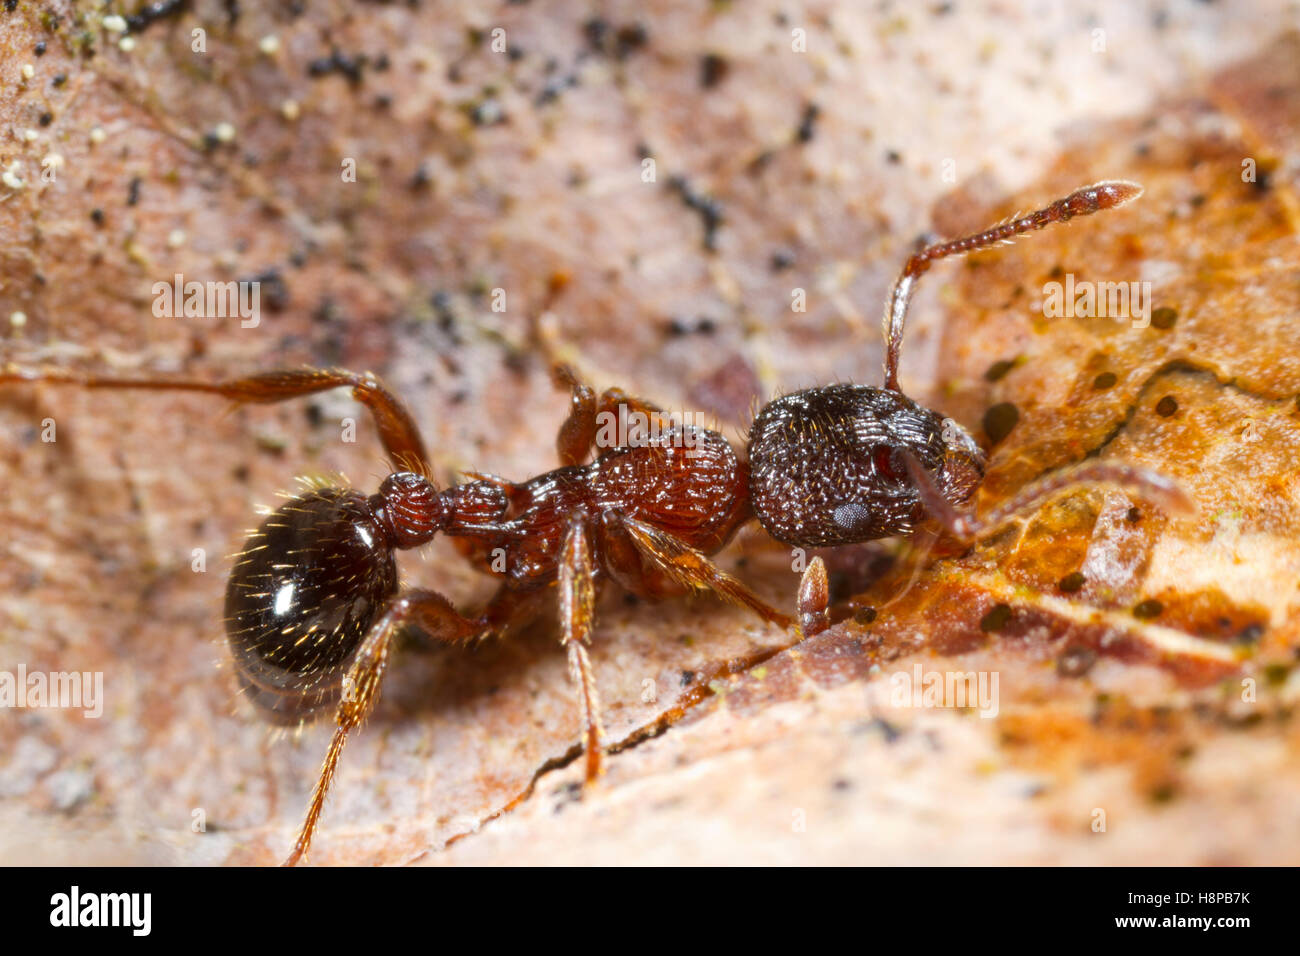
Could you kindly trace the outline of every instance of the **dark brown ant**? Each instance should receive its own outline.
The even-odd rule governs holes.
[[[797,624],[709,560],[752,518],[779,541],[802,547],[846,544],[911,532],[928,514],[964,542],[1078,480],[1116,482],[1178,504],[1178,491],[1159,474],[1098,462],[1037,484],[982,522],[957,510],[982,480],[985,455],[966,431],[906,398],[898,388],[897,365],[907,308],[916,279],[935,260],[1127,202],[1141,192],[1134,184],[1109,181],[1076,192],[1044,209],[968,238],[929,246],[908,259],[886,315],[887,358],[884,389],[837,384],[780,397],[761,410],[753,425],[745,461],[718,431],[672,423],[660,408],[612,388],[598,396],[563,366],[555,370],[556,383],[571,390],[571,409],[556,438],[561,467],[519,484],[483,474],[439,491],[434,484],[422,439],[409,412],[374,376],[337,369],[276,371],[218,382],[124,378],[65,370],[6,367],[0,381],[75,385],[86,388],[180,390],[217,394],[237,403],[273,403],[344,386],[371,411],[393,470],[372,496],[344,487],[317,485],[278,508],[249,536],[228,580],[225,601],[226,634],[241,686],[270,721],[295,725],[334,709],[336,727],[295,846],[285,863],[296,864],[309,849],[346,738],[374,708],[395,633],[409,624],[438,641],[458,644],[507,630],[555,586],[563,645],[579,692],[588,783],[604,769],[600,708],[588,653],[597,586],[607,579],[642,597],[659,598],[693,589],[711,591],[788,630]],[[427,544],[439,533],[451,537],[469,560],[491,573],[497,556],[506,555],[503,583],[480,615],[466,618],[437,592],[401,588],[393,553]],[[805,636],[829,625],[825,567],[814,559],[799,586],[798,625]],[[598,440],[601,423],[632,412],[659,426],[654,437],[612,448]]]

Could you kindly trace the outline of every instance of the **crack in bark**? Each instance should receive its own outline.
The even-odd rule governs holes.
[[[632,731],[621,740],[606,747],[606,755],[612,756],[635,748],[648,741],[659,737],[703,702],[718,695],[712,686],[717,680],[742,674],[789,650],[803,641],[797,640],[791,643],[767,648],[742,657],[733,657],[702,671],[694,686],[684,693],[673,706],[662,712],[653,720]],[[429,853],[444,851],[452,845],[481,832],[486,826],[510,813],[527,801],[534,795],[543,777],[555,771],[564,769],[581,757],[585,751],[580,743],[576,743],[562,754],[548,759],[535,771],[526,787],[512,799],[480,820],[475,829],[449,837],[438,851],[427,850],[408,862],[413,863],[425,858]]]

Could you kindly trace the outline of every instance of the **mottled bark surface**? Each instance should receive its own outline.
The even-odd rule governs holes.
[[[895,269],[918,234],[975,228],[1105,176],[1140,180],[1148,191],[1137,204],[937,269],[926,279],[904,355],[903,384],[994,447],[982,509],[1033,478],[1093,453],[1166,471],[1198,501],[1198,515],[1169,519],[1111,490],[1071,493],[961,556],[885,544],[834,554],[836,595],[873,609],[790,651],[791,636],[708,599],[651,606],[604,595],[592,654],[614,754],[600,790],[579,789],[577,705],[550,628],[469,650],[401,648],[375,716],[348,746],[312,862],[880,862],[1295,863],[1300,857],[1295,651],[1300,645],[1297,175],[1300,45],[1271,5],[1106,5],[1049,20],[1010,8],[699,5],[473,4],[416,11],[390,5],[319,4],[300,16],[250,3],[232,24],[222,3],[204,3],[130,33],[134,48],[77,3],[0,12],[0,160],[12,177],[0,191],[0,362],[212,377],[288,365],[335,364],[378,372],[411,403],[444,481],[463,468],[522,478],[549,468],[567,399],[549,386],[548,357],[570,359],[585,378],[744,426],[756,397],[832,379],[879,381],[879,310]],[[97,721],[63,709],[0,711],[0,860],[267,864],[287,852],[329,736],[326,726],[277,738],[236,698],[221,631],[223,580],[245,531],[296,475],[340,472],[370,491],[385,469],[372,426],[345,393],[230,413],[204,397],[3,387],[0,400],[0,670],[103,672],[106,705]],[[154,316],[152,286],[181,273],[188,280],[262,279],[261,324]],[[1080,281],[1150,281],[1156,315],[1145,330],[1112,319],[1043,317],[1044,286],[1069,275]],[[915,668],[998,675],[998,713],[903,706],[890,692]],[[406,579],[475,607],[492,588],[444,543],[401,558]],[[790,554],[753,532],[727,551],[724,562],[779,607],[794,604]],[[987,409],[1011,403],[1017,424],[994,445],[981,430]],[[795,288],[807,290],[807,312],[790,312]]]

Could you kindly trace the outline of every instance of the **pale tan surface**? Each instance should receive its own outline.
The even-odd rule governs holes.
[[[581,56],[586,4],[534,4],[485,14],[478,3],[438,15],[367,5],[280,21],[254,8],[230,31],[215,3],[144,32],[130,56],[103,49],[87,65],[51,36],[44,58],[28,52],[45,33],[34,16],[0,15],[0,120],[39,139],[5,141],[5,159],[23,161],[33,185],[0,203],[0,358],[212,375],[305,362],[379,370],[411,403],[444,472],[466,466],[521,477],[553,466],[553,435],[565,408],[529,335],[553,273],[570,278],[543,330],[594,382],[742,420],[751,394],[839,378],[877,381],[879,304],[905,247],[927,226],[981,225],[988,204],[1141,169],[1129,150],[1142,124],[1104,125],[1206,91],[1238,126],[1226,139],[1262,156],[1296,154],[1295,124],[1277,120],[1263,91],[1284,66],[1253,73],[1251,92],[1228,103],[1214,71],[1261,48],[1295,18],[1282,4],[1170,5],[1163,27],[1150,7],[1118,2],[1058,15],[961,4],[947,16],[832,4],[774,8],[642,12],[649,44],[625,57]],[[530,800],[444,853],[438,849],[526,793],[535,773],[575,744],[578,721],[560,653],[545,630],[471,653],[404,653],[373,721],[348,748],[313,860],[320,863],[413,861],[1297,862],[1296,737],[1272,716],[1231,731],[1219,698],[1204,718],[1166,672],[1101,660],[1087,682],[1055,679],[1048,648],[982,652],[1002,675],[1003,717],[996,722],[940,711],[887,715],[906,730],[892,745],[869,722],[885,708],[861,680],[826,689],[801,676],[792,700],[745,711],[707,702],[699,718],[613,757],[605,794],[553,809],[576,769],[544,774]],[[233,701],[219,636],[225,559],[263,505],[299,471],[339,471],[370,487],[383,466],[367,422],[354,446],[339,442],[338,418],[358,412],[344,397],[319,398],[320,424],[310,425],[302,403],[228,415],[204,399],[6,389],[0,396],[0,668],[103,670],[109,705],[101,721],[55,712],[0,713],[0,860],[222,863],[273,862],[288,849],[328,734],[278,741]],[[1246,414],[1268,420],[1270,458],[1183,460],[1177,440],[1163,457],[1149,408],[1116,448],[1175,470],[1211,500],[1231,477],[1246,501],[1270,500],[1270,520],[1201,525],[1136,543],[1150,559],[1118,589],[1144,595],[1189,575],[1230,582],[1234,602],[1267,611],[1266,655],[1296,647],[1295,425],[1285,403],[1300,387],[1291,349],[1252,364],[1260,334],[1287,328],[1296,281],[1268,282],[1294,263],[1295,173],[1281,174],[1253,233],[1234,233],[1232,194],[1219,234],[1238,255],[1227,305],[1176,327],[1182,346],[1211,339],[1220,377],[1244,376],[1248,393],[1226,395],[1202,377],[1184,385],[1221,449]],[[936,361],[932,319],[943,308],[951,321],[936,403],[973,427],[989,403],[1031,397],[1015,441],[1040,468],[1062,459],[1046,438],[1086,353],[1077,340],[1036,338],[999,304],[1027,268],[1036,287],[1061,247],[1078,273],[1103,270],[1129,235],[1161,234],[1187,257],[1148,253],[1142,262],[1169,289],[1215,272],[1203,225],[1165,234],[1169,208],[1229,180],[1240,159],[1228,149],[1186,176],[1175,144],[1213,133],[1214,117],[1192,106],[1183,125],[1156,116],[1152,192],[1131,210],[990,256],[992,284],[952,267],[928,283],[906,354],[904,385],[922,390]],[[595,662],[613,741],[651,724],[683,694],[682,675],[787,644],[789,637],[711,601],[630,608],[611,595],[602,606]],[[290,301],[255,330],[153,318],[149,286],[171,276],[244,277],[280,267]],[[402,563],[411,580],[473,602],[487,587],[444,545]],[[339,48],[392,59],[354,91],[342,77],[307,78],[327,21]],[[1155,746],[1143,720],[1091,723],[1101,689],[1176,711],[1180,730]],[[751,535],[743,574],[772,601],[793,602],[788,557]],[[664,183],[677,174],[725,205],[716,256],[701,251],[702,223]],[[467,46],[465,28],[503,24],[519,62]],[[534,106],[548,56],[580,80],[551,105]],[[508,125],[474,129],[464,115],[496,81]],[[1072,423],[1092,448],[1116,410],[1089,398]],[[989,388],[980,377],[992,360],[1025,351],[1041,357]],[[699,90],[699,57],[721,53],[731,69],[715,90]],[[1021,584],[1055,580],[1030,548],[1008,574]],[[665,336],[669,318],[712,318],[714,335]],[[222,121],[237,127],[236,145],[205,153],[200,138]],[[932,211],[952,157],[963,202]],[[65,158],[57,183],[37,187],[36,164],[52,149]],[[1139,348],[1132,393],[1170,356]],[[791,143],[807,102],[821,107],[811,143]],[[1259,696],[1268,715],[1296,694],[1293,677]],[[508,290],[506,314],[467,294],[476,284]],[[1092,542],[1086,511],[1067,537],[1069,555]],[[638,142],[658,160],[658,184],[641,183]],[[450,329],[429,303],[435,289],[453,293]],[[189,29],[206,23],[209,54],[191,53]],[[1110,840],[1087,830],[1095,808],[1108,810]],[[789,315],[792,287],[809,289],[809,313]],[[55,417],[60,441],[44,446],[32,429]],[[809,29],[809,53],[789,53],[790,29]],[[992,486],[1025,478],[1004,455]],[[895,648],[927,634],[901,618]],[[338,181],[343,157],[358,159],[359,183]],[[643,8],[632,3],[606,16],[617,29]],[[1107,54],[1090,52],[1095,24],[1105,26]],[[210,555],[205,575],[189,570],[194,547]],[[409,185],[422,160],[432,180],[423,192]],[[209,832],[190,832],[192,809],[205,809]],[[291,125],[277,111],[292,97],[303,115]],[[274,59],[256,52],[266,34],[281,41]],[[795,252],[789,271],[768,266],[781,249]],[[1005,541],[968,561],[1008,557]],[[138,205],[125,205],[133,176],[142,179]],[[20,331],[3,324],[19,308],[29,317]]]

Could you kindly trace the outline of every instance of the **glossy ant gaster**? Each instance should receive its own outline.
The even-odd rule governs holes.
[[[416,424],[399,400],[372,376],[339,369],[277,371],[219,382],[121,378],[69,370],[5,367],[0,381],[75,385],[85,388],[183,390],[216,394],[238,403],[273,403],[344,386],[371,411],[393,470],[372,496],[344,487],[317,484],[271,513],[247,540],[228,581],[224,609],[228,643],[246,696],[272,721],[293,725],[334,710],[336,727],[295,846],[285,863],[297,863],[309,848],[347,736],[374,708],[395,633],[409,624],[436,640],[456,644],[499,632],[536,611],[539,600],[555,587],[563,644],[579,695],[588,782],[602,773],[603,752],[600,707],[588,654],[597,586],[608,578],[641,597],[659,598],[691,589],[711,591],[786,629],[797,624],[708,559],[755,517],[776,540],[802,547],[841,545],[910,532],[928,515],[960,540],[969,541],[1062,488],[1082,481],[1115,482],[1177,506],[1182,496],[1166,478],[1141,469],[1098,461],[1038,482],[982,521],[958,509],[982,480],[986,456],[967,431],[907,398],[898,388],[897,367],[907,310],[916,280],[935,260],[986,246],[1044,226],[1120,205],[1141,193],[1135,184],[1107,181],[1075,192],[1036,212],[966,238],[929,246],[910,257],[895,286],[886,315],[885,387],[838,385],[809,389],[776,399],[758,412],[743,459],[717,431],[669,423],[660,408],[611,388],[598,396],[563,366],[554,370],[557,383],[571,391],[571,409],[556,438],[561,467],[519,484],[488,475],[438,490]],[[467,618],[437,592],[401,588],[393,554],[429,543],[438,533],[453,538],[464,556],[489,573],[496,553],[508,556],[501,587],[479,615]],[[825,565],[816,558],[804,573],[797,600],[798,627],[805,636],[829,626]],[[598,447],[598,421],[635,411],[664,426],[650,440],[612,448]]]

